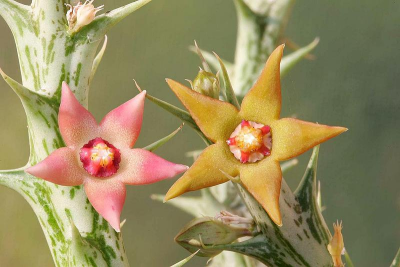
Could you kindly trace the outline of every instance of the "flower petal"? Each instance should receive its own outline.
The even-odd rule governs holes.
[[[101,129],[102,133],[101,134],[104,139],[113,143],[119,148],[128,147],[132,147],[136,141],[140,133],[142,123],[144,107],[144,103],[146,91],[142,91],[142,92],[130,100],[116,108],[107,114],[103,119],[100,124]]]
[[[255,165],[247,165],[242,167],[240,171],[240,179],[244,186],[263,207],[273,222],[280,226],[282,225],[281,215],[279,205],[279,200],[282,176],[281,169],[279,164],[280,163],[272,159],[268,158]]]
[[[119,179],[124,183],[134,185],[151,184],[163,180],[167,178],[171,178],[187,170],[188,166],[172,163],[144,149],[125,149],[120,152],[122,152],[122,160],[119,172]]]
[[[238,164],[240,164],[233,156],[224,142],[218,142],[206,148],[192,166],[169,190],[165,197],[165,201],[169,200],[189,191],[193,191],[220,184],[230,180],[221,172],[222,171],[234,177],[238,175]]]
[[[66,145],[72,148],[79,148],[89,140],[90,140],[98,136],[98,126],[96,121],[92,114],[88,111],[80,104],[67,84],[68,83],[63,82],[62,87],[61,106],[60,104],[59,114],[58,118],[60,131]]]
[[[315,146],[348,130],[343,127],[336,127],[318,124],[299,120],[291,118],[284,118],[277,121],[272,124],[272,154],[273,158],[279,161],[286,160],[297,156],[305,152]]]
[[[242,102],[240,114],[243,118],[260,123],[266,124],[266,125],[271,123],[275,120],[279,119],[281,108],[281,95],[280,72],[280,64],[283,53],[284,45],[277,47],[270,56],[260,76],[257,81],[244,98]]]
[[[66,147],[55,150],[53,153],[52,153],[46,158],[42,161],[35,165],[27,169],[26,172],[32,175],[45,180],[59,185],[68,186],[74,186],[81,185],[84,179],[87,174],[81,165],[77,156],[78,152]]]
[[[229,136],[241,121],[240,117],[238,115],[238,110],[232,105],[228,103],[202,95],[187,87],[175,81],[167,79],[168,84],[189,112],[201,130],[208,138],[214,142],[218,140],[225,141],[229,138]]]
[[[122,211],[126,196],[126,189],[124,184],[116,179],[98,179],[90,178],[85,181],[84,186],[86,194],[89,200],[94,208],[104,219],[108,221],[113,228],[118,232],[120,232],[120,215]]]

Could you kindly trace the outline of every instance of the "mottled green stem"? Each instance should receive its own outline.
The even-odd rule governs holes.
[[[242,96],[249,90],[258,77],[261,70],[269,56],[276,47],[281,37],[289,18],[290,11],[295,1],[293,0],[267,1],[256,1],[264,7],[260,10],[250,8],[256,6],[246,4],[244,0],[234,0],[236,7],[238,18],[238,26],[235,59],[234,75],[233,84],[237,95]],[[250,3],[251,1],[245,1]]]
[[[80,32],[70,36],[66,16],[67,9],[65,5],[70,0],[34,0],[30,7],[8,0],[0,0],[0,14],[8,24],[15,39],[21,71],[22,83],[15,81],[1,71],[3,78],[20,98],[26,112],[30,145],[30,158],[27,166],[33,165],[47,157],[54,150],[65,146],[59,131],[57,119],[60,101],[61,83],[66,81],[82,104],[87,107],[90,82],[104,51],[103,48],[95,61],[97,48],[108,30],[122,19],[150,1],[148,0],[137,1],[98,17],[94,22],[82,28]],[[25,167],[17,170],[0,172],[0,183],[18,192],[29,202],[37,216],[42,227],[56,266],[129,266],[123,245],[122,237],[112,229],[106,221],[93,209],[81,187],[66,187],[55,185],[29,175],[24,172]]]

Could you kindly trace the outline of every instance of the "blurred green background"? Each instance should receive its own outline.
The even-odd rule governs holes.
[[[349,132],[322,145],[317,178],[321,180],[323,205],[328,208],[323,212],[329,225],[337,219],[343,220],[345,245],[356,266],[388,266],[400,245],[400,78],[400,1],[358,1],[305,0],[296,2],[285,36],[303,46],[319,35],[321,41],[314,53],[318,59],[311,61],[303,61],[283,80],[283,116],[295,115],[305,120],[349,127]],[[90,97],[90,109],[98,119],[137,93],[132,81],[134,77],[149,93],[175,104],[179,104],[164,82],[167,76],[183,82],[185,78],[194,79],[200,61],[187,48],[196,39],[202,48],[218,52],[221,57],[232,60],[236,41],[236,14],[231,0],[155,0],[128,18],[110,32],[108,47],[93,84]],[[128,219],[123,231],[127,253],[132,266],[168,266],[187,256],[187,252],[173,242],[173,236],[192,218],[169,205],[154,202],[148,197],[153,193],[164,193],[174,181],[165,181],[157,184],[140,187],[129,187],[128,196],[122,217]],[[21,196],[5,188],[0,188],[0,266],[53,266],[52,260],[38,222],[34,214]],[[28,142],[25,115],[18,98],[1,79],[0,84],[0,120],[2,124],[0,134],[0,169],[19,167],[26,163],[28,156]],[[169,133],[180,125],[179,121],[148,101],[146,105],[144,125],[137,146],[142,147]],[[156,152],[171,161],[191,164],[191,160],[185,157],[185,152],[204,147],[202,141],[187,126],[177,137]],[[5,23],[0,20],[0,66],[12,77],[20,79],[17,57],[12,36]],[[300,158],[300,164],[286,175],[286,179],[293,189],[297,186],[309,157],[308,153]],[[128,0],[95,1],[97,5],[105,4],[107,10],[128,3]],[[206,259],[197,257],[188,266],[205,266]]]

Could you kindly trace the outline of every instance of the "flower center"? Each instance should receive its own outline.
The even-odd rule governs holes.
[[[271,154],[271,128],[267,125],[257,123],[250,121],[243,120],[241,124],[239,124],[231,135],[227,143],[231,151],[237,159],[243,163],[250,162],[256,162]]]
[[[81,148],[80,155],[80,159],[83,164],[84,169],[90,174],[96,177],[108,177],[116,173],[118,169],[121,158],[120,151],[114,146],[108,142],[99,137],[97,137],[86,144]]]

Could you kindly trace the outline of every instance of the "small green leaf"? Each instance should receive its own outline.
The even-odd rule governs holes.
[[[203,67],[206,72],[208,72],[212,73],[212,71],[204,57],[201,50],[198,46],[196,41],[194,41],[195,45],[195,50],[197,53],[202,63]]]
[[[202,208],[201,201],[202,201],[201,197],[185,197],[181,196],[181,197],[167,201],[166,203],[175,207],[195,217],[199,217],[202,216],[201,212]],[[165,195],[156,194],[152,194],[154,195],[151,195],[151,199],[161,202],[164,202]]]
[[[308,45],[302,48],[301,48],[287,56],[284,57],[281,62],[280,69],[281,77],[284,77],[296,64],[308,54],[317,46],[319,42],[319,38],[316,38],[315,40]]]
[[[298,187],[294,193],[296,197],[300,203],[304,203],[303,205],[311,206],[311,204],[317,201],[316,180],[317,163],[318,159],[319,149],[319,145],[314,147],[312,155],[309,162],[305,173]]]
[[[242,254],[248,256],[252,257],[269,266],[288,266],[283,264],[285,263],[275,251],[274,244],[270,242],[270,240],[260,233],[259,235],[245,241],[241,242],[234,243],[215,246],[215,248],[234,252]]]
[[[212,53],[206,51],[201,49],[199,49],[205,61],[209,64],[216,70],[218,70],[220,67],[219,61],[215,57]],[[233,71],[233,64],[227,61],[222,59],[223,62],[226,68],[228,73],[231,75]],[[190,51],[191,51],[197,54],[198,54],[198,52],[196,46],[191,46],[189,47]]]
[[[223,93],[225,97],[226,100],[237,108],[240,109],[240,106],[235,94],[229,77],[228,72],[224,64],[220,58],[215,52],[214,54],[215,56],[218,60],[219,61],[222,72],[222,74],[224,82],[224,86]]]
[[[30,90],[10,77],[6,74],[0,68],[0,74],[3,78],[5,82],[9,85],[20,98],[25,105],[29,100],[32,100],[32,98],[44,98],[46,97]]]
[[[14,91],[19,97],[25,110],[27,116],[28,130],[32,136],[35,132],[38,138],[38,133],[42,134],[51,140],[52,136],[59,147],[65,146],[61,136],[58,132],[57,120],[59,104],[59,98],[55,96],[51,98],[32,91],[22,85],[8,76],[0,69],[0,74],[6,82]],[[30,140],[30,155],[29,162],[33,165],[48,156],[53,151],[47,146],[43,146],[43,141],[39,138],[31,139]],[[42,129],[56,129],[57,132],[49,131],[45,131]],[[39,147],[46,147],[42,150],[34,149]],[[43,115],[46,114],[46,117]]]
[[[94,21],[82,29],[78,34],[82,36],[91,35],[95,39],[100,37],[107,33],[107,31],[118,23],[123,19],[137,10],[149,3],[152,0],[138,0],[131,3],[121,7],[105,13],[96,17]]]
[[[252,236],[252,233],[250,229],[245,227],[238,227],[226,224],[218,220],[211,217],[203,217],[201,218],[196,218],[191,221],[179,232],[175,238],[175,241],[180,245],[192,253],[198,250],[200,250],[197,255],[201,257],[213,257],[221,253],[223,249],[215,249],[215,246],[226,244],[229,244],[241,237],[248,236]]]
[[[192,259],[199,251],[199,250],[197,251],[196,252],[192,254],[188,257],[177,263],[171,266],[172,267],[180,267],[184,265]]]
[[[107,46],[107,44],[108,38],[106,34],[104,37],[104,42],[102,47],[99,52],[95,58],[93,62],[91,74],[89,78],[89,83],[91,83],[93,79],[99,65],[101,61]]]
[[[145,147],[144,148],[144,149],[152,152],[154,151],[163,145],[176,135],[182,128],[184,124],[182,124],[182,125],[170,134],[151,144]]]
[[[227,208],[216,199],[211,193],[209,188],[201,189],[202,197],[189,197],[181,196],[177,198],[167,201],[166,203],[175,207],[197,218],[205,216],[213,216],[219,212],[223,210],[227,210]],[[164,202],[165,195],[152,194],[151,197],[152,199],[157,201]]]
[[[89,244],[81,235],[79,231],[76,227],[71,218],[70,217],[71,229],[71,243],[68,250],[68,266],[91,266],[104,267],[108,264],[98,255],[102,255],[100,251]]]
[[[152,96],[147,93],[145,97],[157,105],[180,119],[196,131],[205,142],[207,145],[211,145],[212,143],[201,131],[191,116],[188,112],[177,107],[164,101]]]

